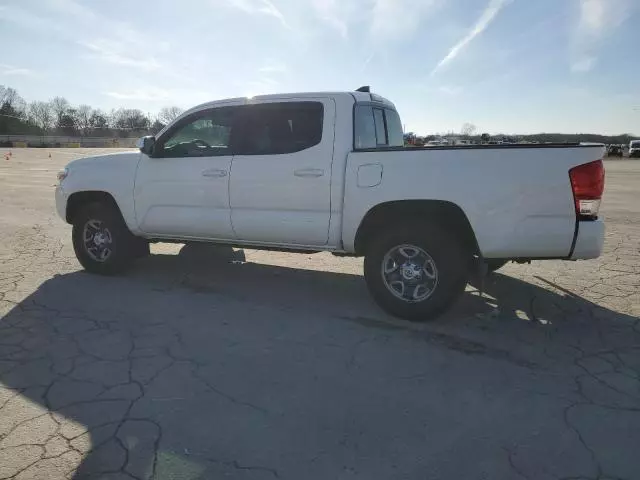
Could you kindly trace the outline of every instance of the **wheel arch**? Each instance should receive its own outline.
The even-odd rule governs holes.
[[[79,213],[84,206],[94,203],[101,203],[111,206],[122,217],[122,212],[115,198],[109,192],[94,190],[89,191],[79,191],[70,195],[67,201],[65,217],[67,222],[68,223],[72,224],[76,215]]]
[[[480,250],[474,231],[465,213],[459,206],[452,202],[439,200],[399,200],[386,202],[376,205],[369,210],[362,219],[355,236],[354,247],[357,255],[365,254],[368,243],[374,236],[376,231],[381,228],[386,228],[390,225],[410,219],[415,223],[416,216],[427,223],[434,223],[456,234],[456,237],[460,239],[463,247],[473,254],[479,254]]]

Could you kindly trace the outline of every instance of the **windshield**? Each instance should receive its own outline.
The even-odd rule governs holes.
[[[640,140],[636,141],[634,141],[630,142],[630,148],[640,148]]]

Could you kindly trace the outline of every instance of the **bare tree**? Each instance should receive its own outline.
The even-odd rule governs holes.
[[[72,108],[68,108],[62,115],[59,122],[57,126],[59,130],[63,133],[67,135],[76,135],[79,129],[78,124],[78,113],[77,109]]]
[[[84,104],[77,107],[76,112],[76,124],[79,129],[83,135],[87,135],[91,127],[91,123],[92,109],[89,105]]]
[[[50,101],[52,111],[55,116],[56,123],[56,127],[62,126],[62,118],[65,113],[70,107],[69,102],[63,97],[56,96]]]
[[[26,108],[26,103],[16,90],[10,87],[5,87],[0,84],[0,113],[11,116],[15,116],[21,118],[25,118]]]
[[[160,111],[158,115],[158,119],[162,124],[167,125],[173,121],[182,114],[183,110],[179,107],[175,106],[169,107],[163,107]]]
[[[112,133],[109,128],[109,121],[108,117],[105,113],[98,109],[93,110],[89,119],[89,124],[92,135],[103,136],[108,136]]]
[[[470,123],[464,123],[461,129],[461,135],[464,136],[469,137],[474,135],[477,130],[477,128],[474,124]]]
[[[29,121],[38,127],[46,131],[52,127],[55,119],[51,104],[49,102],[35,101],[28,105],[28,115]]]
[[[111,121],[112,127],[116,129],[128,131],[131,133],[138,131],[146,131],[149,127],[151,122],[147,116],[139,109],[128,109],[120,108],[120,109],[112,111],[111,115]]]
[[[10,87],[5,87],[4,85],[0,85],[0,105],[4,105],[6,103],[12,106],[16,101],[20,97],[16,90]]]

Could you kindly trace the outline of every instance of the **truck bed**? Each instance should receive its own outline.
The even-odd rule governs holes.
[[[487,258],[570,258],[578,230],[574,201],[568,171],[576,166],[603,158],[604,146],[600,144],[505,144],[501,145],[487,145],[419,147],[397,147],[352,151],[347,159],[343,217],[343,237],[345,249],[353,248],[355,236],[352,225],[375,205],[399,198],[444,201],[458,206],[466,216],[475,234],[480,252]],[[400,162],[404,168],[397,168]]]

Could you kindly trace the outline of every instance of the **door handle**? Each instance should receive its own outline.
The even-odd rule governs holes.
[[[207,177],[224,177],[227,175],[227,171],[220,169],[207,169],[209,170],[205,170],[202,172],[202,176]]]
[[[319,177],[324,175],[324,170],[320,169],[309,168],[306,168],[302,169],[298,169],[294,171],[294,175],[298,177]]]

